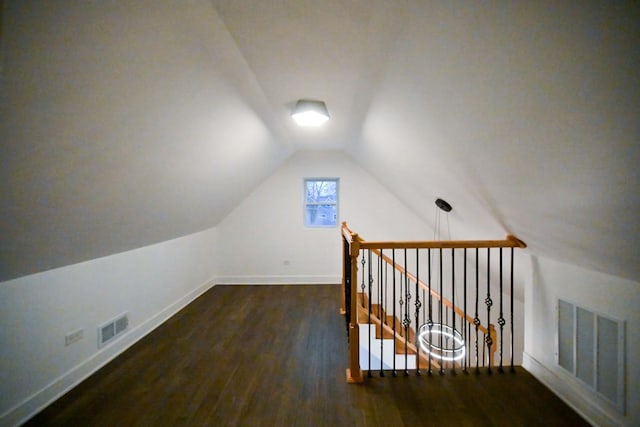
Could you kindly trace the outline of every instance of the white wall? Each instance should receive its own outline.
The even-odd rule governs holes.
[[[216,228],[199,233],[126,252],[11,280],[0,283],[0,416],[0,425],[13,425],[30,416],[103,365],[161,323],[212,285],[213,261],[215,257]],[[97,345],[97,326],[124,312],[129,312],[129,331],[112,343],[98,350]],[[80,328],[84,330],[84,339],[66,347],[64,338],[66,334]]]
[[[584,269],[544,258],[532,257],[532,273],[531,280],[527,285],[525,299],[525,349],[524,366],[578,411],[596,425],[614,425],[635,426],[640,425],[640,368],[637,363],[640,355],[640,335],[637,331],[637,326],[640,322],[640,283]],[[557,317],[556,308],[558,297],[609,317],[626,321],[626,352],[625,356],[626,400],[626,416],[621,414],[610,404],[597,396],[581,383],[573,378],[557,365]]]
[[[339,221],[347,221],[349,226],[367,240],[421,240],[432,236],[433,231],[384,187],[343,153],[329,151],[296,152],[271,176],[250,195],[218,225],[219,241],[224,243],[219,252],[216,271],[219,275],[215,283],[339,283],[341,275],[341,244],[339,228],[319,229],[308,229],[303,226],[303,177],[340,177],[339,192]]]

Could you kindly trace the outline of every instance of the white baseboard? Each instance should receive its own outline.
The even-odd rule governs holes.
[[[62,375],[43,388],[21,402],[0,416],[0,426],[16,426],[23,423],[84,380],[108,363],[205,292],[214,286],[215,282],[211,280],[203,284],[179,299],[148,319],[124,334],[117,340],[96,353],[86,360]]]
[[[285,276],[222,276],[215,278],[215,283],[222,285],[279,285],[300,284],[304,285],[327,284],[340,284],[342,280],[341,276],[320,275],[316,276],[289,275]]]
[[[541,382],[550,389],[561,399],[594,426],[600,427],[609,426],[623,426],[627,425],[622,415],[618,413],[615,409],[607,407],[606,403],[585,386],[581,384],[573,377],[561,369],[553,370],[544,365],[531,355],[525,352],[523,356],[523,367]]]

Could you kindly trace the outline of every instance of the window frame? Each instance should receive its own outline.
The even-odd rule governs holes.
[[[303,177],[303,224],[305,228],[316,229],[337,228],[340,222],[339,209],[340,178],[336,177]],[[335,182],[336,186],[335,202],[308,202],[307,197],[307,182],[316,182],[318,181],[328,181]],[[322,205],[330,205],[335,206],[335,223],[328,225],[315,225],[307,222],[307,210],[308,206],[313,206],[313,205],[317,206]]]

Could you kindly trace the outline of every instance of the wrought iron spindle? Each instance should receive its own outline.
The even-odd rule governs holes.
[[[431,344],[432,340],[433,314],[432,311],[433,306],[432,295],[432,291],[431,256],[431,250],[429,247],[427,252],[428,262],[428,319],[429,341],[429,345]],[[428,374],[432,376],[432,368],[431,351],[429,348],[428,363]]]
[[[362,254],[361,260],[362,270],[361,269],[362,273],[361,289],[363,297],[362,300],[362,307],[365,307],[365,301],[364,299],[366,287],[365,282],[365,277],[364,268],[366,264],[365,257],[365,252],[363,249]]]
[[[451,250],[451,262],[452,296],[452,306],[453,306],[451,310],[452,314],[452,330],[455,337],[456,326],[455,299],[455,250],[453,247]],[[452,374],[456,375],[456,370],[455,368],[456,362],[453,360],[451,364],[452,368]],[[450,338],[451,342],[451,348],[455,349],[456,345],[455,342],[455,338]],[[455,355],[455,352],[451,354]]]
[[[511,356],[510,369],[513,374],[515,372],[514,363],[514,334],[513,315],[514,293],[514,249],[512,246],[511,250],[510,271],[510,323],[511,345]]]
[[[443,252],[441,247],[439,250],[439,281],[440,311],[439,316],[440,330],[439,337],[440,345],[440,349],[443,349],[443,336],[442,331],[443,321],[442,317],[443,311],[443,297],[442,299],[443,291]],[[440,369],[439,371],[440,375],[444,375],[444,365],[443,360],[442,353],[441,351],[440,358]]]
[[[392,298],[393,304],[392,302],[393,310],[393,340],[394,356],[392,361],[393,363],[392,370],[392,374],[394,377],[397,376],[396,365],[395,349],[396,341],[396,274],[395,267],[396,263],[395,258],[395,249],[392,249],[392,261],[394,268],[393,272],[392,289]]]
[[[464,336],[465,350],[467,345],[468,339],[468,334],[467,309],[467,248],[464,248],[463,253],[463,304],[463,310],[464,314],[462,323]],[[463,359],[463,372],[468,375],[468,350]]]
[[[384,337],[384,331],[383,327],[384,323],[383,319],[384,315],[383,294],[384,291],[383,286],[383,252],[380,248],[378,259],[378,299],[379,303],[378,308],[378,317],[380,321],[380,369],[379,373],[382,378],[384,375],[383,367],[384,365],[384,353],[383,349]]]
[[[404,373],[406,377],[409,374],[408,369],[408,349],[409,333],[409,329],[411,322],[409,316],[409,309],[411,296],[410,293],[408,273],[407,256],[407,250],[405,247],[404,252],[404,280],[405,304],[403,316],[404,344],[405,362],[405,366]]]
[[[499,297],[499,314],[498,323],[500,327],[500,359],[498,371],[503,374],[503,346],[504,348],[503,339],[503,329],[506,322],[503,316],[503,265],[503,248],[499,248],[499,288],[500,292]]]
[[[486,362],[485,363],[486,351],[486,338],[489,336],[488,333],[484,333],[483,332],[484,336],[482,347],[482,365],[484,366]]]
[[[419,289],[420,278],[419,269],[419,250],[420,249],[416,248],[416,269],[415,292],[416,296],[415,307],[415,315],[416,341],[415,343],[417,352],[416,361],[416,375],[421,376],[420,367],[420,346],[418,340],[419,325],[419,321],[420,309],[422,305],[420,298]]]
[[[344,275],[343,279],[345,283],[344,282],[345,304],[345,318],[347,337],[349,342],[349,332],[351,308],[351,261],[349,244],[347,240],[343,237],[343,253]]]
[[[368,287],[368,368],[367,373],[368,377],[372,377],[371,362],[371,332],[370,332],[372,312],[372,285],[373,281],[372,272],[372,264],[371,249],[368,249]]]
[[[485,300],[485,303],[487,307],[487,324],[489,327],[491,320],[490,313],[493,302],[491,298],[490,285],[490,278],[491,274],[490,265],[490,248],[487,248],[487,296]],[[489,331],[485,335],[485,340],[487,348],[489,352],[488,357],[488,368],[487,373],[490,374],[492,373],[491,365],[492,359],[491,351],[493,340]]]
[[[471,342],[467,342],[467,368],[469,367],[471,366],[471,359],[472,355],[471,346]],[[471,322],[467,322],[467,326],[466,328],[467,332],[467,336],[470,340],[471,339],[472,329],[472,324]],[[467,373],[468,373],[468,369],[467,369]]]
[[[478,310],[479,310],[479,250],[480,249],[476,248],[476,263],[475,267],[476,279],[475,305],[474,326],[475,324],[475,345],[476,367],[476,373],[479,373],[479,348],[478,344],[479,336],[479,328],[480,322]]]

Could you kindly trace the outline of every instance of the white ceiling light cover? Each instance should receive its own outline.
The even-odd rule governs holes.
[[[329,118],[329,114],[325,104],[323,101],[306,100],[299,100],[296,104],[292,117],[299,126],[312,127],[318,127],[324,124]]]

